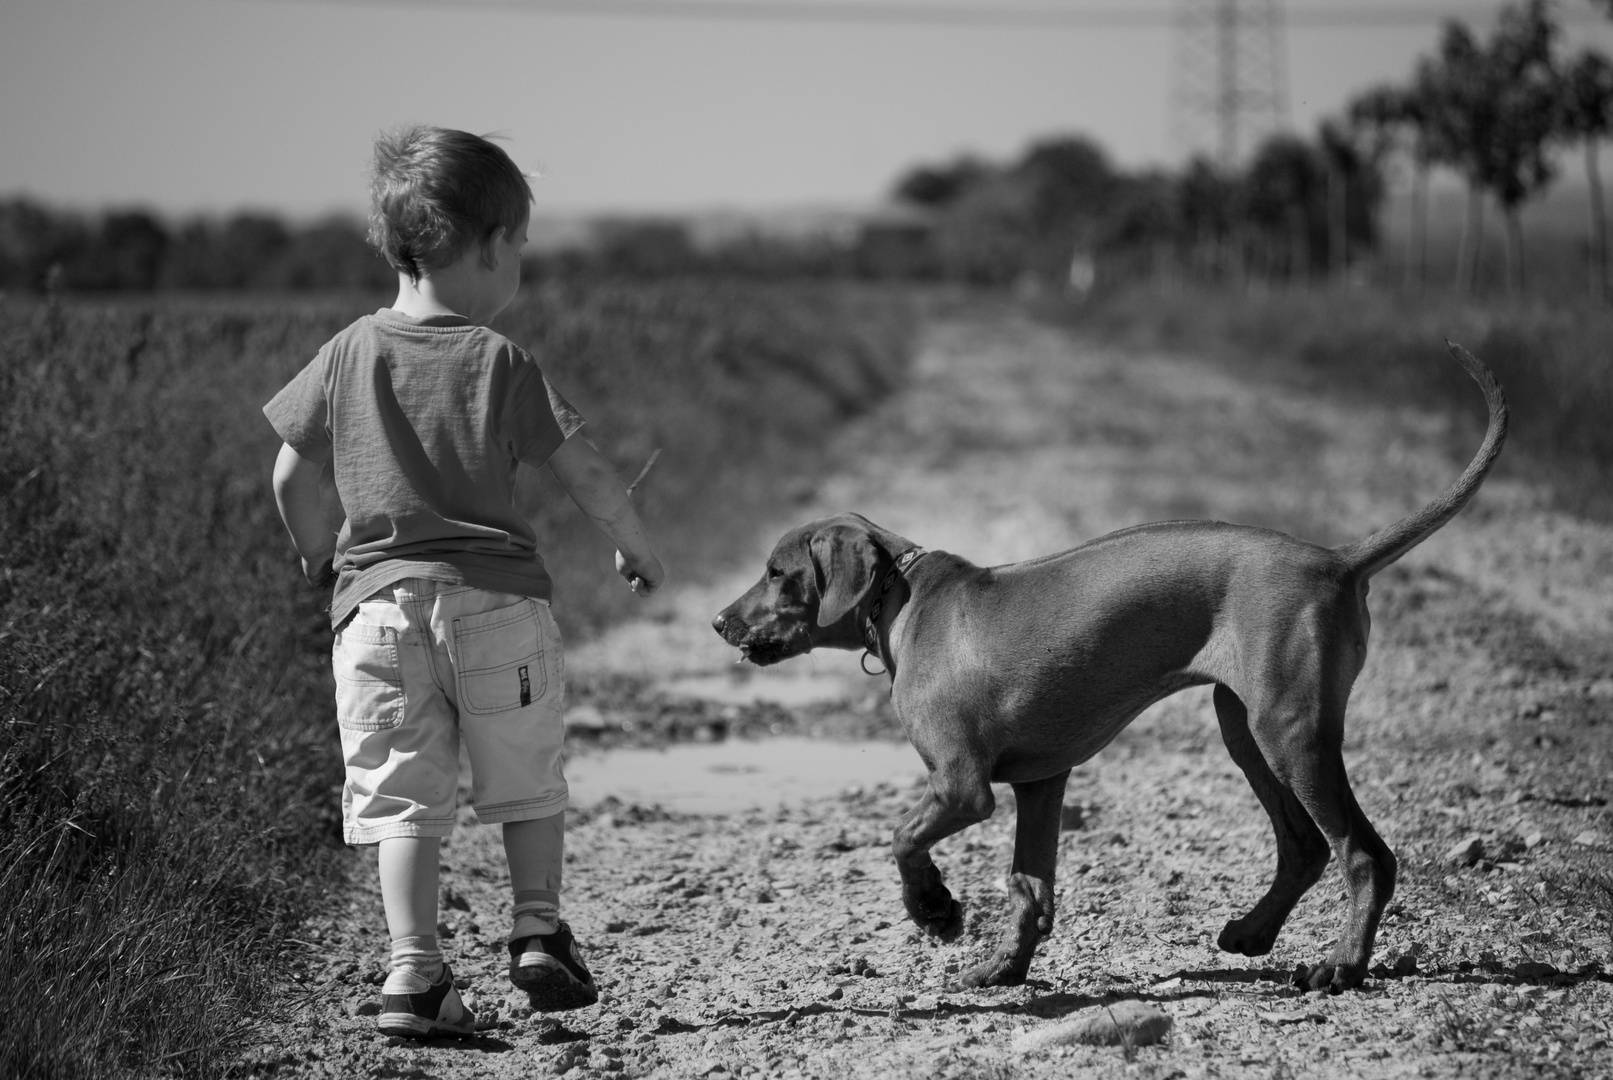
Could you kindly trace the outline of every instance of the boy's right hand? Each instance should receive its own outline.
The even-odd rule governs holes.
[[[617,571],[628,583],[632,590],[642,598],[647,598],[658,590],[664,581],[665,573],[659,559],[652,555],[645,559],[629,560],[618,550],[615,557]]]
[[[318,587],[327,587],[335,583],[336,575],[333,568],[333,556],[326,556],[321,560],[314,562],[305,557],[301,558],[301,565],[306,578],[311,585]]]

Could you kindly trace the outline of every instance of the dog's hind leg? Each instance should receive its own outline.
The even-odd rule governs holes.
[[[947,762],[930,770],[929,784],[920,801],[895,830],[892,850],[902,880],[904,904],[911,919],[927,932],[949,942],[963,932],[962,908],[942,881],[942,875],[931,859],[930,849],[941,840],[990,817],[996,804],[987,775],[963,762]]]
[[[1240,767],[1272,822],[1279,856],[1275,876],[1266,894],[1245,916],[1229,921],[1219,934],[1218,945],[1224,951],[1253,957],[1269,953],[1277,936],[1299,898],[1322,876],[1329,857],[1329,844],[1297,797],[1273,772],[1250,730],[1247,707],[1229,687],[1219,684],[1214,688],[1213,700],[1224,742],[1235,763]]]
[[[1379,922],[1395,888],[1397,860],[1361,810],[1350,787],[1342,755],[1344,708],[1348,683],[1334,694],[1322,689],[1312,697],[1309,707],[1294,704],[1294,695],[1262,715],[1257,707],[1250,730],[1277,779],[1297,798],[1331,846],[1339,862],[1348,897],[1348,913],[1328,959],[1295,974],[1302,989],[1340,991],[1357,987],[1364,981]]]
[[[1374,829],[1357,802],[1350,787],[1339,747],[1331,744],[1295,770],[1291,782],[1308,811],[1331,842],[1341,868],[1349,898],[1347,919],[1327,960],[1295,975],[1297,983],[1304,989],[1338,992],[1360,986],[1365,977],[1381,916],[1394,892],[1397,870],[1396,858]]]
[[[959,981],[966,986],[1016,985],[1025,980],[1037,943],[1051,932],[1054,919],[1054,884],[1062,803],[1069,769],[1039,781],[1012,784],[1017,803],[1015,848],[1008,884],[1009,899],[1006,925],[996,950],[988,960],[964,973]]]

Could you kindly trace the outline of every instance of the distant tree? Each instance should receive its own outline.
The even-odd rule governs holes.
[[[1242,205],[1244,215],[1262,242],[1262,259],[1269,273],[1280,267],[1288,279],[1297,280],[1307,276],[1320,261],[1317,255],[1325,252],[1325,210],[1317,212],[1326,202],[1326,168],[1314,146],[1294,135],[1283,133],[1266,138],[1256,149],[1243,176]]]
[[[1609,297],[1608,248],[1608,226],[1599,166],[1601,141],[1613,133],[1613,64],[1604,54],[1586,48],[1569,63],[1564,74],[1563,110],[1560,116],[1563,134],[1583,146],[1588,187],[1590,220],[1589,271],[1590,289],[1599,298]],[[1613,0],[1606,1],[1613,9]]]
[[[1101,145],[1084,136],[1068,136],[1032,143],[1013,170],[1032,181],[1036,189],[1038,224],[1051,224],[1074,215],[1101,213],[1103,206],[1116,190],[1118,176]]]
[[[155,216],[143,210],[109,211],[86,230],[84,242],[63,265],[63,283],[67,288],[93,290],[150,290],[157,282],[170,240],[168,229]]]
[[[1168,271],[1173,265],[1173,249],[1182,232],[1181,206],[1175,177],[1163,171],[1146,171],[1125,178],[1095,236],[1095,249],[1104,255],[1105,263],[1158,275]]]
[[[275,288],[306,289],[314,288],[347,289],[386,288],[396,284],[396,273],[367,242],[364,228],[354,221],[344,218],[332,218],[292,230],[285,249],[265,276],[263,283]]]
[[[1039,141],[1031,145],[1010,171],[1008,180],[1024,189],[1027,233],[1031,239],[1030,268],[1045,276],[1058,277],[1068,273],[1073,254],[1092,252],[1100,229],[1120,189],[1121,180],[1101,146],[1089,137],[1074,135]]]
[[[685,223],[673,218],[648,218],[644,219],[607,219],[596,222],[594,228],[595,250],[599,268],[608,274],[632,277],[652,277],[691,272],[699,269],[701,260]]]
[[[973,187],[989,179],[995,171],[989,164],[971,155],[963,155],[946,164],[931,166],[919,166],[904,174],[895,185],[894,194],[897,200],[917,205],[938,208],[952,204]]]
[[[1429,106],[1414,87],[1380,85],[1362,93],[1348,104],[1346,114],[1349,124],[1375,145],[1380,156],[1399,154],[1407,160],[1413,170],[1408,210],[1409,217],[1404,254],[1404,283],[1407,288],[1425,284],[1427,256],[1427,216],[1428,188],[1432,162]]]
[[[270,284],[278,271],[277,264],[291,246],[291,232],[282,220],[270,214],[248,212],[235,215],[225,221],[219,239],[219,249],[216,253],[220,276],[218,285],[229,288],[245,288]]]
[[[199,218],[185,223],[173,238],[169,256],[164,263],[163,284],[173,287],[192,289],[237,289],[271,287],[280,284],[281,262],[292,243],[292,233],[278,217],[262,213],[245,212],[235,215],[221,223]]]
[[[941,270],[945,276],[981,284],[1009,283],[1027,271],[1035,260],[1037,248],[1046,246],[1046,239],[1034,230],[1034,191],[1024,177],[1005,172],[987,182],[973,186],[936,220],[934,237]]]
[[[142,209],[109,213],[103,221],[100,232],[101,243],[115,268],[115,278],[121,288],[150,290],[156,283],[169,241],[168,229],[156,218]]]
[[[1556,174],[1548,147],[1559,127],[1560,79],[1554,64],[1553,49],[1557,33],[1545,0],[1530,0],[1504,8],[1489,43],[1481,44],[1463,23],[1447,22],[1437,59],[1419,67],[1418,90],[1431,107],[1434,156],[1455,168],[1469,184],[1469,211],[1458,276],[1468,292],[1476,288],[1479,246],[1482,235],[1482,194],[1493,194],[1501,208],[1506,228],[1508,283],[1517,290],[1525,279],[1519,206],[1549,184]]]
[[[1453,20],[1445,24],[1437,58],[1421,59],[1414,80],[1415,94],[1428,119],[1430,160],[1449,167],[1463,177],[1467,188],[1467,208],[1458,252],[1456,272],[1458,286],[1469,294],[1476,289],[1483,239],[1483,184],[1474,160],[1477,148],[1492,138],[1493,121],[1490,112],[1490,93],[1480,46],[1466,25]]]
[[[1207,157],[1195,156],[1184,169],[1178,182],[1177,209],[1188,263],[1200,271],[1216,276],[1228,271],[1240,195],[1238,180],[1223,174]]]
[[[1376,128],[1362,128],[1344,121],[1326,119],[1318,126],[1316,147],[1326,175],[1327,264],[1330,273],[1336,276],[1347,271],[1353,250],[1374,248],[1377,236],[1376,220],[1384,189],[1382,170],[1388,144]]]
[[[34,290],[43,288],[52,266],[58,266],[84,242],[83,228],[27,198],[14,198],[0,203],[0,288],[20,288]]]
[[[1124,178],[1115,197],[1113,212],[1108,215],[1098,236],[1099,246],[1121,248],[1171,241],[1179,234],[1181,227],[1179,200],[1175,196],[1176,179],[1166,172],[1154,170],[1143,172]]]
[[[219,245],[217,225],[200,217],[180,223],[171,239],[160,281],[161,287],[177,289],[207,289],[215,287],[215,265],[216,251]]]
[[[1498,95],[1498,141],[1483,158],[1485,181],[1501,205],[1506,226],[1509,282],[1514,291],[1521,291],[1525,283],[1525,262],[1520,214],[1521,205],[1544,190],[1556,177],[1557,166],[1551,149],[1560,127],[1564,92],[1562,77],[1555,60],[1555,46],[1560,30],[1552,17],[1547,0],[1530,0],[1523,4],[1504,8],[1489,51]]]

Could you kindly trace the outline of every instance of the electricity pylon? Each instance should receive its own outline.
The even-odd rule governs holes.
[[[1177,0],[1175,84],[1172,95],[1172,135],[1182,156],[1206,155],[1225,171],[1235,168],[1245,153],[1264,138],[1287,127],[1288,115],[1285,33],[1281,0]]]

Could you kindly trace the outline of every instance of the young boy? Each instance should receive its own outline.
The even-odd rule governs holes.
[[[460,999],[437,943],[438,846],[454,827],[460,739],[467,744],[478,820],[501,823],[514,896],[510,978],[541,1009],[574,1008],[598,1000],[594,983],[559,912],[567,786],[561,768],[563,673],[560,639],[548,605],[551,587],[530,526],[511,505],[517,461],[544,466],[617,549],[616,568],[641,597],[661,585],[664,572],[614,470],[578,431],[584,421],[548,383],[532,356],[486,326],[516,295],[532,193],[505,151],[478,136],[440,128],[414,127],[378,138],[371,189],[371,240],[399,273],[396,302],[342,330],[263,410],[284,441],[273,472],[277,504],[311,583],[334,583],[331,611],[338,722],[345,762],[344,837],[352,845],[378,844],[379,876],[392,949],[378,1026],[385,1033],[420,1037],[474,1032],[476,1019]]]

